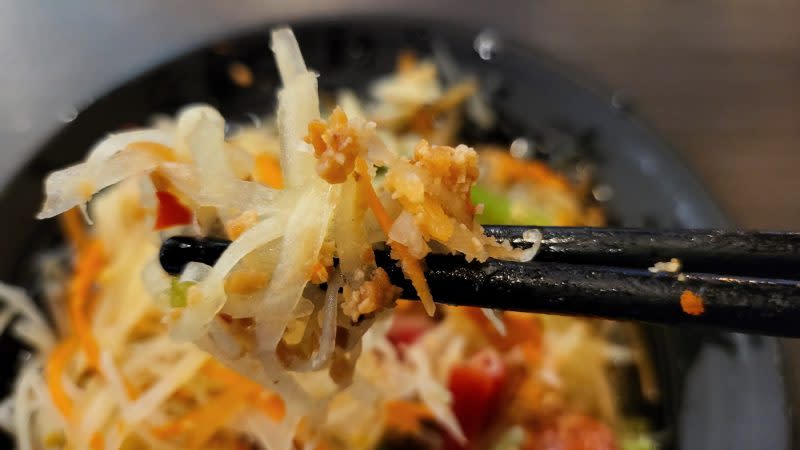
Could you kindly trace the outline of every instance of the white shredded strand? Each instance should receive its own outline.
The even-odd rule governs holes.
[[[502,311],[494,309],[486,308],[480,308],[483,314],[502,337],[506,335],[506,328],[502,318]]]
[[[46,354],[55,344],[55,339],[49,329],[43,327],[26,318],[27,319],[20,319],[11,326],[11,334],[20,341],[32,346],[41,354]]]
[[[111,391],[119,405],[124,408],[128,406],[130,402],[127,395],[124,381],[118,367],[117,367],[110,352],[104,350],[100,355],[100,369],[107,380]]]
[[[208,355],[199,351],[189,352],[171,368],[169,378],[162,378],[156,384],[146,391],[141,394],[130,406],[122,412],[125,421],[130,424],[138,423],[150,414],[170,395],[193,376],[208,359]]]
[[[31,360],[22,368],[16,384],[13,396],[14,400],[14,424],[16,441],[18,450],[32,450],[35,448],[32,440],[31,418],[33,402],[30,396],[33,390],[33,385],[36,384],[39,370],[41,370],[41,363],[37,360]]]
[[[16,312],[9,308],[5,308],[0,311],[0,335],[2,335],[14,317],[15,313]]]
[[[47,328],[48,324],[41,312],[35,305],[32,299],[27,295],[23,289],[0,282],[0,301],[4,302],[7,306],[18,313],[23,315],[35,323]]]

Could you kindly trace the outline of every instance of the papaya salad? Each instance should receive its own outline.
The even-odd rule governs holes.
[[[436,305],[426,285],[424,259],[428,253],[454,253],[470,260],[500,259],[526,261],[534,257],[539,236],[530,236],[531,249],[521,250],[486,236],[480,224],[602,225],[603,211],[586,195],[591,185],[524,156],[494,143],[473,148],[457,141],[466,118],[486,124],[495,118],[481,101],[473,78],[444,84],[434,62],[401,53],[395,72],[374,81],[364,97],[347,90],[334,93],[332,102],[320,101],[316,74],[307,68],[291,29],[273,30],[271,44],[281,80],[276,113],[252,125],[229,127],[219,112],[209,105],[189,105],[172,118],[158,117],[150,127],[110,134],[89,151],[85,161],[48,175],[40,219],[58,216],[68,248],[42,257],[42,309],[21,289],[0,283],[0,326],[28,346],[32,353],[22,364],[12,392],[0,405],[0,425],[15,437],[18,449],[259,449],[278,450],[401,449],[591,450],[656,448],[642,426],[632,428],[619,403],[619,390],[611,375],[613,366],[635,363],[641,352],[619,339],[621,325],[587,320]],[[157,263],[161,241],[175,235],[225,238],[232,242],[213,266],[190,262],[179,276],[169,276]],[[373,256],[377,247],[386,248],[417,291],[421,301],[405,301]]]

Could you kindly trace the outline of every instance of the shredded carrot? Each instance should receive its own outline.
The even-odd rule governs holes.
[[[266,416],[275,421],[281,421],[285,415],[285,405],[282,398],[276,394],[263,390],[254,401],[257,408]]]
[[[392,257],[400,262],[403,273],[411,282],[417,293],[428,315],[432,317],[435,312],[435,304],[422,268],[420,261],[414,258],[410,253],[406,246],[395,242],[390,243],[392,251],[390,253]]]
[[[103,253],[102,244],[98,239],[87,244],[83,250],[79,252],[74,275],[69,284],[69,311],[73,329],[81,348],[85,352],[90,366],[95,369],[99,367],[99,346],[92,333],[87,306],[90,299],[92,286],[103,266]]]
[[[406,246],[396,242],[390,242],[391,256],[400,262],[403,273],[411,282],[428,314],[432,317],[436,308],[420,262],[412,256]],[[356,160],[356,168],[357,182],[371,210],[376,217],[383,232],[388,235],[393,223],[393,221],[381,203],[373,187],[366,163],[363,158],[359,157]]]
[[[416,435],[421,431],[421,423],[426,420],[433,420],[434,416],[426,406],[420,403],[406,400],[393,400],[386,403],[385,408],[386,421],[385,428],[405,434]]]
[[[698,316],[704,313],[704,304],[703,299],[700,295],[696,294],[689,290],[684,290],[680,297],[680,304],[683,311],[687,314],[695,316]]]
[[[363,158],[359,157],[356,160],[357,182],[361,190],[362,195],[366,198],[368,205],[375,215],[383,232],[388,235],[392,225],[393,221],[381,203],[372,185],[366,162]]]
[[[121,378],[125,389],[126,394],[129,400],[134,400],[138,397],[139,393],[138,389],[137,389],[129,379],[120,373]]]
[[[281,397],[275,393],[266,389],[257,383],[224,366],[214,362],[210,362],[202,368],[202,373],[220,383],[225,385],[240,386],[248,392],[248,399],[251,400],[255,407],[262,411],[265,415],[277,421],[282,419],[285,414],[285,405]]]
[[[396,313],[405,314],[411,314],[421,312],[420,308],[420,303],[415,301],[399,299],[396,302],[394,309]]]
[[[246,407],[251,406],[256,408],[272,419],[278,421],[285,416],[285,407],[282,399],[277,395],[265,389],[258,384],[215,362],[209,362],[200,370],[204,375],[223,385],[224,389],[219,395],[191,410],[181,417],[164,424],[153,427],[151,431],[158,437],[162,439],[173,438],[187,434],[186,448],[202,448],[207,441],[212,438],[215,433]]]
[[[503,151],[491,151],[483,153],[482,160],[490,162],[492,169],[489,173],[490,176],[501,184],[505,184],[515,182],[532,182],[555,190],[571,192],[574,189],[568,179],[551,168],[541,161],[523,161],[516,158],[507,152]]]
[[[82,214],[78,208],[74,207],[58,217],[59,223],[62,233],[73,246],[76,249],[82,248],[85,244],[87,240],[87,235],[86,226]]]
[[[91,436],[90,443],[90,450],[103,450],[105,447],[105,441],[103,436],[100,432],[96,432]]]
[[[241,386],[230,385],[225,391],[179,418],[164,425],[152,428],[153,433],[157,436],[163,438],[173,437],[184,433],[189,430],[186,448],[201,448],[222,427],[247,406],[246,398],[249,392]]]
[[[64,390],[62,380],[68,361],[73,354],[77,346],[77,341],[72,338],[67,338],[56,345],[48,357],[45,369],[45,375],[49,392],[54,404],[63,417],[67,419],[71,418],[73,413],[73,406],[70,399]]]
[[[259,153],[255,158],[253,176],[255,180],[267,186],[278,189],[283,189],[283,182],[281,168],[278,160],[266,153]]]

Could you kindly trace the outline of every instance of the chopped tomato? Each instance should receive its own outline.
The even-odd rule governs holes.
[[[453,367],[450,373],[448,386],[452,396],[452,410],[458,420],[467,439],[474,440],[489,423],[494,415],[498,406],[498,402],[506,377],[506,366],[497,351],[490,347],[483,350],[476,354],[465,363]],[[448,449],[459,449],[464,448],[453,442],[448,442]]]
[[[526,441],[522,446],[522,450],[619,450],[613,431],[608,426],[597,420],[588,416],[580,414],[566,414],[558,418],[552,423],[529,429]]]
[[[174,195],[167,191],[157,191],[156,194],[158,201],[157,215],[155,225],[155,230],[160,230],[179,225],[186,225],[192,222],[192,212],[187,207],[180,203],[179,199]]]
[[[434,325],[433,321],[429,317],[421,315],[404,315],[396,314],[393,318],[391,326],[386,335],[388,340],[397,348],[409,345],[414,342]]]

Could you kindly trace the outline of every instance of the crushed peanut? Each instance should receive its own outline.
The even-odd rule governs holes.
[[[234,240],[241,236],[246,230],[250,228],[258,222],[258,215],[254,210],[249,210],[244,212],[240,215],[228,221],[225,225],[226,232],[230,239]]]
[[[431,145],[426,141],[422,140],[416,147],[412,161],[414,165],[427,171],[434,179],[434,183],[440,184],[447,187],[465,198],[469,198],[471,187],[479,176],[478,157],[475,150],[465,145],[460,145],[454,148],[447,146]]]
[[[358,288],[354,289],[347,284],[344,289],[344,300],[342,304],[342,312],[354,321],[357,321],[361,315],[368,314],[389,307],[399,297],[401,290],[391,284],[387,273],[382,268],[378,268],[374,271],[371,279],[361,284]]]
[[[329,272],[328,267],[319,262],[317,262],[312,266],[310,278],[310,282],[313,284],[319,284],[326,283],[329,278]]]
[[[240,270],[235,272],[231,272],[225,280],[224,288],[227,294],[232,294],[245,295],[254,293],[266,287],[269,278],[267,273],[258,271],[248,270]]]
[[[320,177],[333,184],[343,183],[354,169],[356,157],[361,153],[362,149],[358,131],[349,125],[347,116],[341,108],[337,107],[332,113],[327,123],[320,120],[312,121],[308,127],[308,134],[303,140],[312,145],[316,158],[318,159],[316,169]]]

